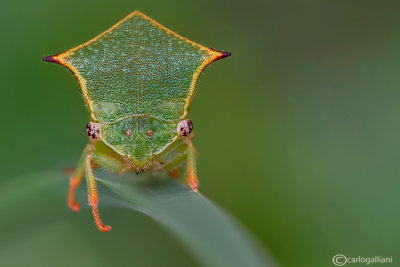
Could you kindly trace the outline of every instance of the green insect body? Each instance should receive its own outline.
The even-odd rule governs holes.
[[[112,227],[103,225],[97,211],[98,200],[95,180],[92,170],[94,165],[100,165],[117,173],[123,174],[133,171],[170,171],[174,174],[186,160],[187,164],[186,171],[189,183],[193,190],[197,191],[198,184],[195,163],[196,153],[192,143],[193,135],[193,126],[188,117],[189,106],[194,94],[196,82],[203,69],[212,62],[231,54],[226,52],[221,52],[202,46],[174,33],[138,11],[137,10],[100,35],[84,44],[60,54],[43,58],[46,61],[58,63],[69,68],[78,79],[91,118],[86,130],[89,137],[89,142],[70,181],[69,206],[75,211],[79,210],[79,204],[74,201],[74,192],[85,174],[88,186],[89,200],[97,226],[102,231],[109,231]]]

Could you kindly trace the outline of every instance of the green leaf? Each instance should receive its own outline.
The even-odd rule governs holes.
[[[99,185],[110,189],[114,194],[101,189],[100,195],[100,208],[104,221],[114,226],[110,233],[101,233],[96,229],[87,204],[84,181],[77,193],[77,197],[82,200],[82,209],[80,213],[73,213],[66,207],[66,195],[68,184],[67,177],[59,172],[42,172],[3,180],[0,185],[0,266],[112,266],[196,266],[191,258],[175,244],[175,239],[168,239],[152,220],[140,215],[136,210],[151,217],[168,229],[172,230],[172,234],[195,259],[202,266],[274,266],[273,262],[268,257],[263,249],[242,226],[220,208],[200,194],[191,192],[188,187],[180,183],[164,177],[134,176],[115,176],[102,172],[97,172]]]
[[[60,172],[54,172],[29,173],[15,177],[2,177],[0,184],[0,266],[60,267],[81,266],[89,267],[130,266],[172,266],[176,267],[197,266],[194,260],[175,239],[169,238],[168,234],[150,218],[139,213],[109,205],[115,202],[116,197],[109,192],[101,192],[102,210],[111,224],[115,226],[112,232],[106,234],[99,232],[94,223],[87,201],[86,189],[84,184],[78,189],[77,196],[82,204],[80,213],[75,213],[68,209],[66,202],[68,187],[68,177]],[[154,251],[157,251],[157,257],[154,257]]]
[[[141,176],[131,179],[96,179],[102,184],[121,197],[129,203],[127,206],[150,216],[171,230],[181,239],[196,258],[205,266],[273,266],[272,261],[267,259],[266,254],[260,246],[249,234],[246,230],[222,209],[201,194],[191,191],[190,188],[178,182],[158,177]]]

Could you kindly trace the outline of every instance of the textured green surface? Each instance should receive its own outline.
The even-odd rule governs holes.
[[[86,83],[88,101],[93,103],[94,118],[101,122],[112,122],[123,117],[135,115],[145,115],[168,121],[182,119],[184,114],[184,109],[194,77],[199,68],[210,56],[207,51],[196,46],[157,26],[139,13],[135,14],[93,42],[67,55],[65,61],[75,67]]]

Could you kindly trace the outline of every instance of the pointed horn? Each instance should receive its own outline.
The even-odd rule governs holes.
[[[43,61],[55,63],[60,63],[58,59],[56,58],[54,57],[56,56],[48,56],[41,59],[43,60]]]
[[[232,54],[229,52],[221,52],[221,58],[224,58],[229,56]]]
[[[214,59],[215,61],[229,56],[232,54],[230,52],[218,51],[216,51],[220,54]]]

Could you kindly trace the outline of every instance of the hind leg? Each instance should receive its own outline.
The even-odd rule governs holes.
[[[80,203],[76,202],[75,199],[75,192],[77,187],[78,187],[82,180],[84,173],[84,168],[86,155],[87,155],[85,150],[82,154],[77,166],[73,172],[73,173],[70,179],[70,184],[68,196],[68,205],[70,209],[76,212],[78,212],[80,208]]]

